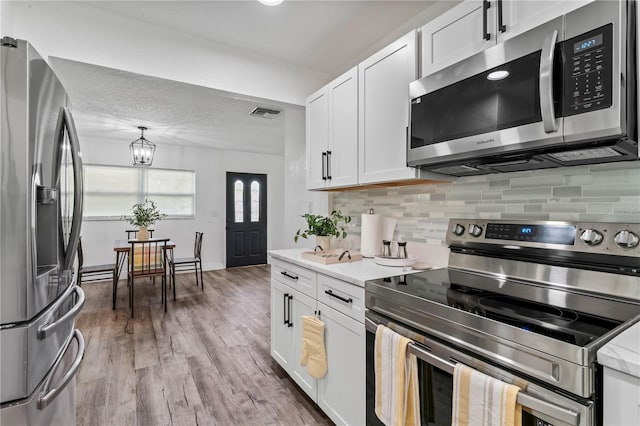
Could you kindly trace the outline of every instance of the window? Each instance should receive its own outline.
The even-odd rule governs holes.
[[[171,217],[191,217],[195,215],[195,171],[160,169],[145,169],[130,167],[91,165],[84,165],[84,217],[91,218],[118,217],[130,214],[132,205],[148,198],[156,202],[160,211]]]
[[[259,222],[259,212],[260,198],[259,200],[260,193],[259,188],[260,184],[256,181],[251,182],[251,222]]]
[[[243,212],[244,205],[243,201],[244,195],[244,185],[242,181],[237,180],[234,185],[234,210],[235,210],[234,214],[235,220],[234,218],[235,223],[243,223],[243,219],[244,211]]]

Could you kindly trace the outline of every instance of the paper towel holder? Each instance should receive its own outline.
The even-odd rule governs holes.
[[[368,214],[374,214],[375,212],[373,208],[371,208],[368,210]]]

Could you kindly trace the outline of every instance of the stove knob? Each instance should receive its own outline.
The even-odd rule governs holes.
[[[479,237],[482,233],[483,229],[479,225],[471,224],[468,231],[470,235],[471,235],[474,237]]]
[[[622,248],[627,248],[629,249],[638,246],[640,239],[637,234],[626,230],[624,230],[617,233],[614,238],[614,241],[616,245]]]
[[[595,230],[590,229],[586,229],[581,233],[580,238],[584,243],[590,246],[595,246],[601,243],[603,239],[603,235],[599,232]]]
[[[460,236],[464,234],[465,228],[464,226],[460,224],[456,224],[454,227],[453,232],[455,235]]]

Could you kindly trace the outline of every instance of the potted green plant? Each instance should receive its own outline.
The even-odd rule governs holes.
[[[138,227],[138,231],[137,238],[140,240],[148,240],[148,227],[152,225],[157,221],[162,219],[167,216],[159,211],[155,203],[151,200],[145,199],[144,203],[137,203],[132,206],[132,216],[124,216],[124,219],[128,221],[131,224]]]
[[[301,216],[307,221],[307,230],[298,229],[294,237],[296,244],[300,237],[307,239],[310,234],[316,236],[316,245],[320,246],[325,250],[330,248],[330,241],[331,237],[342,238],[346,238],[347,234],[344,225],[350,223],[352,217],[343,215],[340,210],[334,210],[328,216],[318,215],[307,213]]]

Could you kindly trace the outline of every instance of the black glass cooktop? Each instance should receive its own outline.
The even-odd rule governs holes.
[[[637,305],[616,301],[593,295],[572,292],[543,285],[539,285],[481,274],[464,272],[446,268],[367,282],[367,290],[375,286],[380,286],[395,290],[392,294],[405,294],[447,306],[539,334],[580,346],[584,346],[609,332],[625,321],[640,313]]]

